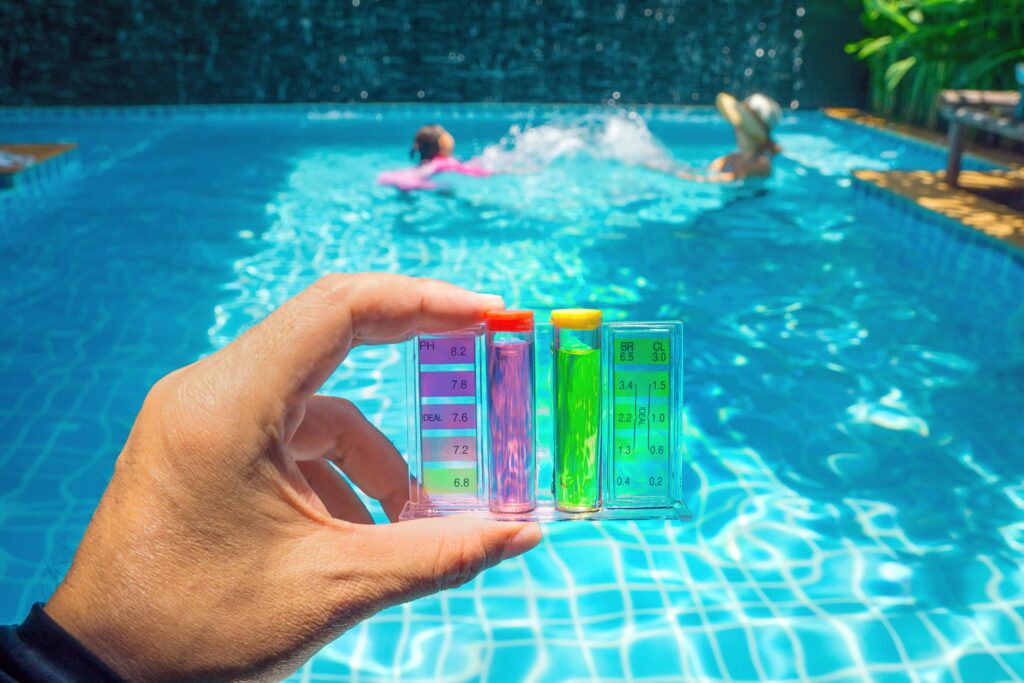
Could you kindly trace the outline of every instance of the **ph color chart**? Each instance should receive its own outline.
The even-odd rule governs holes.
[[[477,394],[479,372],[477,365],[479,336],[470,333],[459,335],[421,336],[416,340],[418,361],[418,433],[422,463],[422,487],[433,494],[476,497],[478,493],[479,417]]]

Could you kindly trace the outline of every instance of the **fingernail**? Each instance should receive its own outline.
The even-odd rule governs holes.
[[[500,295],[492,294],[480,294],[481,299],[485,299],[486,301],[485,306],[487,310],[497,310],[505,308],[505,303],[503,299]]]
[[[501,556],[501,561],[520,555],[535,547],[542,539],[542,534],[540,525],[533,523],[529,523],[522,527],[515,536],[513,536],[506,546]]]

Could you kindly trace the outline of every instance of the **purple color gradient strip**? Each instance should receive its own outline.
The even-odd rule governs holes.
[[[462,337],[420,338],[418,343],[420,364],[475,364],[475,339],[472,335]]]
[[[476,393],[476,386],[475,371],[454,371],[450,372],[420,372],[420,389],[422,397],[473,397]]]
[[[453,404],[449,405],[422,405],[420,411],[422,430],[457,429],[475,429],[477,425],[476,418],[476,406],[472,404]]]

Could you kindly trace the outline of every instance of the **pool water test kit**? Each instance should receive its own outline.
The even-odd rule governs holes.
[[[535,324],[533,311],[507,310],[488,312],[484,324],[469,329],[415,337],[405,344],[410,402],[410,500],[402,513],[403,519],[474,513],[496,519],[549,521],[579,519],[690,519],[690,513],[683,500],[683,330],[681,321],[602,323],[601,311],[589,309],[553,310],[550,324]]]

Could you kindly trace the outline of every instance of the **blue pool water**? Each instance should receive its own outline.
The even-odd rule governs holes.
[[[80,155],[64,175],[0,198],[0,564],[0,620],[13,621],[50,593],[66,569],[148,386],[164,373],[215,350],[324,272],[378,270],[439,277],[542,311],[567,304],[602,307],[610,319],[682,319],[686,325],[687,497],[695,521],[552,525],[538,550],[488,572],[461,589],[385,611],[329,645],[295,675],[294,681],[794,681],[1020,681],[1024,676],[1024,303],[1021,259],[863,191],[849,176],[853,168],[939,168],[940,151],[810,113],[786,117],[778,137],[786,152],[771,182],[739,189],[677,181],[636,166],[663,151],[697,167],[730,148],[730,131],[710,110],[645,110],[642,119],[597,112],[505,107],[196,110],[0,113],[5,139],[80,141]],[[417,125],[435,119],[454,132],[462,155],[479,153],[516,173],[485,180],[452,177],[450,193],[403,196],[372,184],[376,172],[406,164],[408,141]],[[402,356],[393,348],[358,351],[330,380],[325,390],[351,397],[401,445],[406,437]]]

